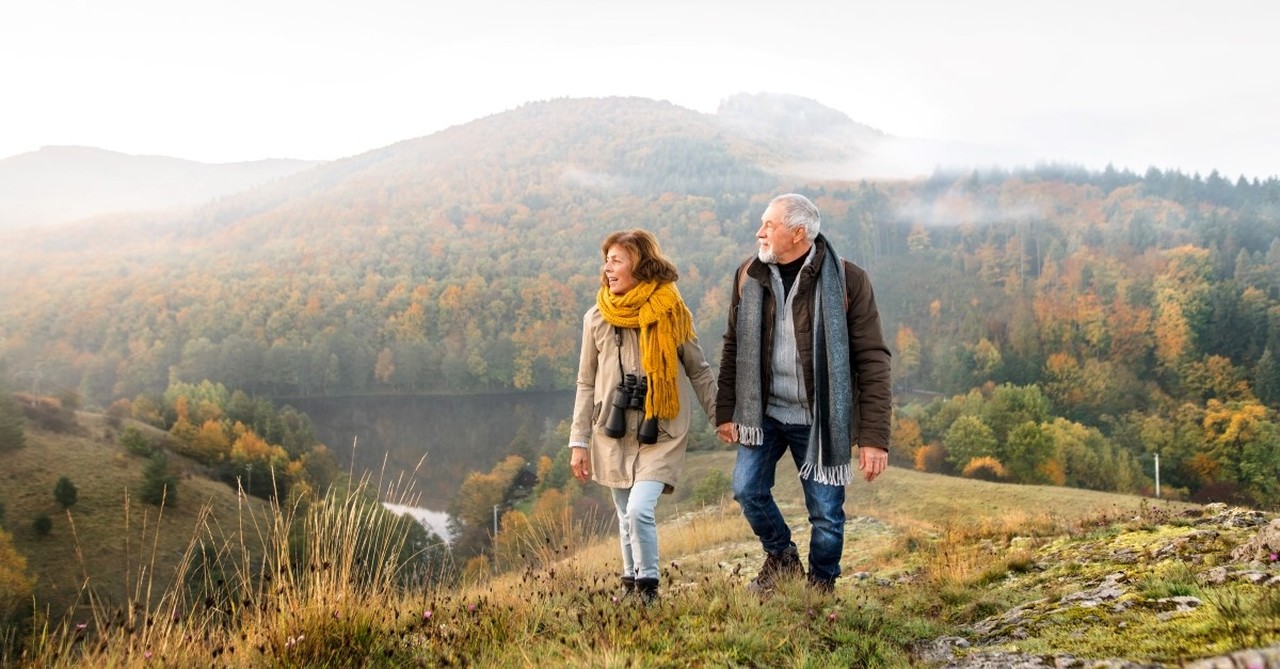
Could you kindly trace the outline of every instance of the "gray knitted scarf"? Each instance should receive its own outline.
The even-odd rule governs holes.
[[[844,269],[839,257],[820,235],[815,242],[823,244],[825,248],[814,295],[814,316],[813,375],[814,383],[813,416],[806,454],[799,474],[801,478],[833,485],[848,485],[852,478],[851,460],[852,440],[852,377],[845,309]],[[738,428],[740,444],[751,447],[763,444],[763,417],[767,389],[762,388],[761,349],[764,286],[753,280],[745,280],[742,284],[736,327],[738,334],[734,422]],[[779,295],[774,301],[781,305],[783,301]]]

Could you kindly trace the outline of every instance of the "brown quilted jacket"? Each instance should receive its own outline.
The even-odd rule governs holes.
[[[879,316],[869,278],[864,270],[851,262],[842,259],[845,271],[846,310],[854,388],[854,446],[873,446],[888,449],[892,409],[890,367],[890,352],[883,339]],[[793,316],[809,404],[813,404],[813,303],[812,296],[823,254],[830,251],[825,240],[820,234],[815,241],[817,255],[800,273],[792,290],[800,291],[793,303]],[[716,403],[716,425],[732,422],[735,405],[737,344],[739,337],[752,335],[737,332],[737,315],[741,297],[740,284],[735,282],[721,354]],[[762,327],[761,367],[764,371],[763,388],[769,388],[771,380],[769,357],[773,342],[774,311],[777,303],[773,295],[769,267],[753,257],[739,267],[734,276],[736,281],[759,281],[764,288]]]

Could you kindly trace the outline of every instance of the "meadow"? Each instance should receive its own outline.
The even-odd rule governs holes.
[[[367,482],[306,505],[265,507],[233,494],[234,512],[188,480],[177,509],[134,511],[126,533],[106,522],[113,513],[72,507],[74,560],[55,569],[76,574],[84,594],[120,581],[124,600],[80,595],[67,617],[40,616],[33,632],[5,659],[19,666],[248,666],[893,667],[1072,658],[1174,665],[1235,652],[1269,653],[1280,643],[1280,566],[1258,541],[1274,518],[1265,513],[1217,505],[1203,506],[1067,488],[1003,484],[892,469],[872,485],[857,481],[849,490],[844,573],[833,595],[818,595],[798,583],[787,583],[763,600],[744,589],[763,557],[731,498],[712,504],[666,501],[659,505],[664,584],[659,602],[647,607],[618,588],[616,539],[595,519],[559,516],[560,528],[528,527],[521,538],[523,567],[443,584],[423,573],[407,573],[399,558],[407,535],[369,511]],[[805,514],[795,477],[781,475],[777,491],[803,553],[807,542]],[[687,480],[732,468],[731,451],[691,452]],[[132,545],[115,568],[89,561],[111,541]],[[79,445],[105,450],[98,472],[132,468],[105,446]],[[189,526],[181,550],[160,542],[175,531],[169,523]],[[87,471],[81,501],[96,494]]]

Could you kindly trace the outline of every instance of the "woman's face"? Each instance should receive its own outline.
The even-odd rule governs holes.
[[[634,260],[631,254],[625,247],[615,244],[609,248],[606,254],[603,269],[611,294],[623,295],[636,286],[638,282],[633,275],[634,267]]]

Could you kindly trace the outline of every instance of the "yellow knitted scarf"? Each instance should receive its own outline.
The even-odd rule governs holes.
[[[674,284],[646,281],[639,284],[623,295],[615,295],[603,286],[597,296],[598,307],[605,320],[614,326],[640,330],[641,365],[648,379],[649,392],[646,401],[646,417],[674,418],[679,410],[678,383],[677,371],[680,364],[677,351],[679,345],[695,337],[691,314]]]

